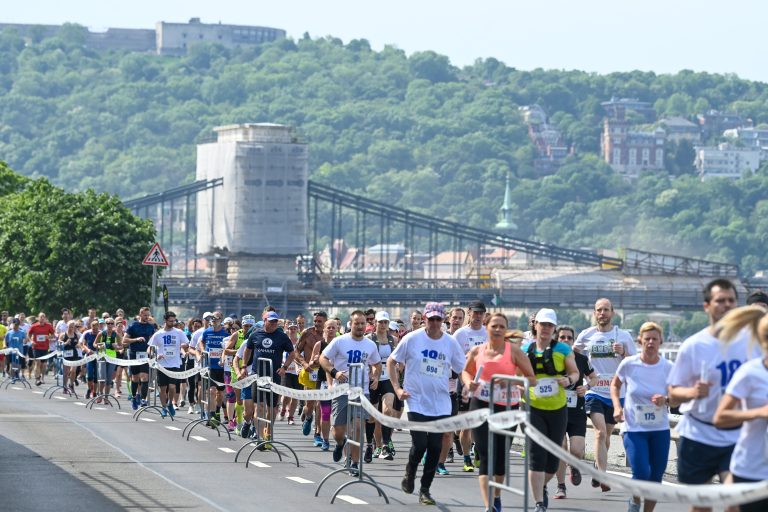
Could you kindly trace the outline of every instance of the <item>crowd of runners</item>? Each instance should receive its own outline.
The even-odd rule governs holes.
[[[594,435],[596,478],[588,478],[596,496],[611,489],[598,476],[608,468],[608,452],[614,428],[621,423],[623,442],[634,479],[661,482],[668,463],[670,444],[669,408],[679,406],[677,480],[684,484],[747,482],[768,480],[768,294],[753,292],[739,308],[736,288],[729,280],[715,279],[703,289],[703,307],[710,325],[683,342],[673,363],[659,354],[665,335],[659,323],[645,322],[634,337],[614,324],[614,309],[608,298],[595,301],[593,326],[580,332],[559,323],[555,309],[543,308],[532,315],[529,332],[510,329],[506,316],[488,311],[482,301],[447,310],[442,303],[430,302],[403,322],[380,310],[354,310],[345,321],[317,310],[308,326],[303,315],[287,320],[270,306],[257,315],[227,316],[216,310],[182,322],[171,310],[155,320],[146,307],[129,319],[122,310],[74,318],[66,308],[54,324],[41,312],[31,318],[1,312],[0,335],[6,349],[1,366],[6,378],[27,380],[40,387],[50,381],[54,358],[45,357],[54,350],[66,361],[77,361],[96,353],[133,362],[127,366],[94,360],[82,366],[63,366],[64,392],[74,393],[81,385],[86,397],[107,403],[107,396],[129,399],[134,410],[148,406],[150,366],[156,364],[168,371],[156,373],[161,416],[183,414],[202,416],[211,428],[223,427],[244,438],[269,439],[269,430],[257,432],[255,417],[265,417],[297,427],[318,450],[327,451],[334,462],[341,462],[350,451],[349,473],[356,474],[360,448],[365,463],[395,464],[397,449],[409,452],[401,484],[404,493],[415,493],[419,468],[418,502],[435,505],[430,489],[436,474],[449,479],[451,472],[478,473],[481,497],[487,509],[502,510],[500,489],[488,496],[488,478],[503,482],[508,454],[503,436],[496,434],[490,460],[488,423],[458,432],[424,432],[410,429],[410,446],[395,446],[391,427],[362,414],[364,438],[348,444],[348,398],[345,393],[325,402],[254,392],[255,385],[241,388],[234,384],[254,373],[294,390],[332,389],[341,383],[356,386],[383,415],[423,423],[488,408],[493,395],[493,410],[526,409],[531,426],[579,459],[584,459],[588,424]],[[582,473],[534,442],[528,446],[530,492],[537,512],[545,512],[553,499],[567,499],[568,487],[582,484]],[[492,374],[525,376],[530,388],[512,390],[491,381]],[[627,503],[629,512],[654,510],[655,501],[632,495]],[[741,505],[741,511],[768,511],[768,500]],[[208,370],[180,380],[169,375],[203,366]],[[354,364],[362,364],[363,372],[349,372]]]

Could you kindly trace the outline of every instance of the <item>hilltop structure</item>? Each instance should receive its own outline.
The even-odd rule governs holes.
[[[85,47],[100,50],[118,50],[140,52],[153,52],[163,55],[184,55],[190,46],[201,43],[216,43],[228,48],[255,45],[287,37],[285,30],[275,28],[245,25],[213,24],[202,23],[199,17],[189,19],[189,23],[157,22],[154,29],[141,29],[109,28],[105,31],[92,31],[80,25],[48,25],[0,23],[0,30],[13,29],[23,37],[32,41],[37,41],[59,35],[63,29],[80,31]]]

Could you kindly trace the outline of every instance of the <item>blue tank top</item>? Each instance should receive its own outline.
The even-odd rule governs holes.
[[[203,332],[202,339],[205,345],[205,349],[209,354],[209,367],[212,369],[222,369],[221,360],[225,344],[224,340],[230,336],[230,335],[226,329],[222,328],[218,331],[214,331],[212,327],[210,327]]]

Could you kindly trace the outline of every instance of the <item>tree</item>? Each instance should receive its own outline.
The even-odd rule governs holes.
[[[112,311],[118,307],[133,311],[150,302],[151,270],[140,263],[153,242],[155,234],[151,222],[134,217],[115,196],[88,191],[74,195],[52,186],[46,179],[24,182],[23,178],[14,180],[13,173],[3,163],[0,172],[0,182],[17,187],[18,193],[8,193],[8,188],[1,188],[5,195],[0,203],[0,225],[9,227],[0,234],[0,295],[3,309],[22,311],[56,311],[65,305],[82,312],[88,307]]]

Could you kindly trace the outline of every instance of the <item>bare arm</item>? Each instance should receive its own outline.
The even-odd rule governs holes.
[[[768,405],[751,409],[741,409],[741,400],[727,393],[721,399],[713,420],[714,425],[719,428],[730,428],[737,427],[743,424],[744,422],[762,418],[768,418]]]

